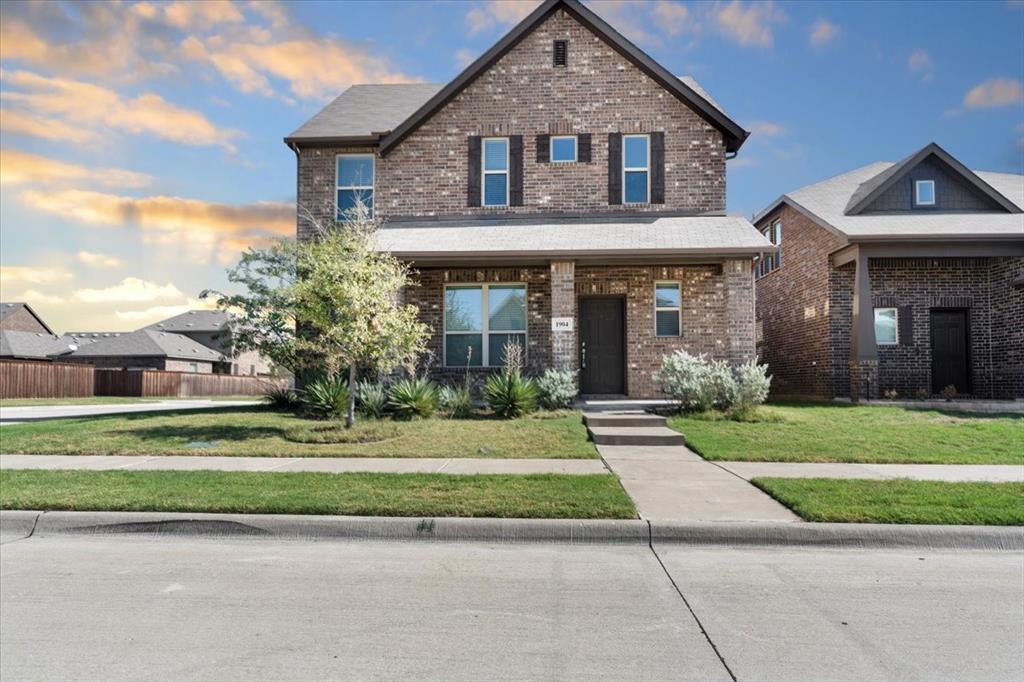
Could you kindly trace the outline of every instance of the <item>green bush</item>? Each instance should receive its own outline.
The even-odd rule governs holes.
[[[321,419],[334,419],[346,416],[348,404],[348,387],[346,379],[340,375],[322,377],[307,384],[302,401],[306,413],[310,416]]]
[[[441,411],[450,417],[455,418],[466,418],[471,416],[473,409],[471,392],[467,387],[443,386],[439,390],[438,394]]]
[[[536,381],[539,404],[547,410],[554,410],[569,407],[577,395],[576,372],[571,370],[548,369]]]
[[[388,398],[387,391],[381,383],[370,381],[361,381],[356,383],[356,390],[357,406],[360,412],[367,417],[376,418],[382,417],[386,411]]]
[[[289,387],[274,387],[266,392],[265,398],[273,409],[294,411],[301,406],[301,401],[296,391]]]
[[[499,416],[506,418],[516,418],[535,410],[537,406],[538,392],[535,382],[531,379],[522,377],[518,374],[513,372],[502,372],[489,376],[485,384],[484,395],[487,405]]]
[[[753,360],[738,366],[735,370],[735,390],[732,398],[731,413],[734,419],[748,419],[753,415],[755,408],[766,400],[770,391],[771,377],[767,373],[768,365],[759,365]]]
[[[404,419],[410,419],[416,417],[429,417],[438,409],[438,391],[434,383],[422,378],[406,378],[398,381],[391,387],[387,404],[397,418]]]

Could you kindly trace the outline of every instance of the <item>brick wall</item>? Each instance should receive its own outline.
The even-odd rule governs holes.
[[[387,155],[377,160],[375,202],[379,216],[562,212],[623,210],[607,203],[608,132],[633,133],[665,131],[665,204],[630,210],[687,209],[721,211],[725,210],[725,154],[722,134],[563,11],[559,10]],[[522,135],[524,143],[524,206],[507,209],[467,207],[467,136]],[[298,203],[320,217],[330,218],[335,197],[335,153],[368,152],[372,149],[303,148],[299,156]],[[535,162],[537,134],[591,133],[592,163],[550,164]],[[569,40],[568,68],[552,67],[551,45],[555,38]],[[300,237],[308,234],[308,227],[300,217]]]
[[[831,363],[830,372],[832,391],[831,396],[851,396],[850,368],[851,338],[853,309],[853,296],[856,268],[855,263],[849,263],[839,268],[830,268],[828,274],[828,335]]]
[[[1024,258],[993,259],[990,269],[992,332],[992,388],[994,396],[1000,398],[1024,398],[1024,289],[1014,288],[1014,282],[1024,279]]]
[[[758,349],[762,361],[768,364],[770,373],[773,377],[772,390],[774,395],[800,395],[830,397],[833,391],[831,346],[835,343],[829,323],[829,299],[825,296],[830,280],[829,254],[843,244],[840,238],[786,204],[760,221],[756,225],[760,230],[780,218],[782,225],[782,255],[780,267],[756,280],[756,315],[762,330],[762,342]],[[847,356],[841,360],[846,364],[849,348],[847,339]]]
[[[39,322],[39,320],[23,307],[22,306],[4,316],[0,325],[0,329],[12,331],[21,331],[37,333],[49,334],[45,327]]]

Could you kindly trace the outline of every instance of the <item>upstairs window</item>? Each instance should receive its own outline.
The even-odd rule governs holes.
[[[483,206],[502,207],[508,206],[509,186],[509,138],[485,138],[482,145],[483,199]]]
[[[555,40],[553,46],[553,65],[557,67],[563,67],[567,66],[567,55],[568,41],[564,40]]]
[[[625,204],[645,204],[650,202],[650,141],[648,135],[624,135],[623,140],[623,199]]]
[[[576,136],[552,136],[550,142],[550,161],[553,163],[568,163],[577,161],[577,140]]]
[[[485,366],[501,366],[505,361],[504,350],[507,343],[515,343],[526,349],[526,286],[521,284],[449,285],[445,290],[445,328],[444,349],[445,367]]]
[[[899,342],[898,335],[898,313],[897,308],[891,307],[886,308],[874,308],[874,327],[876,344],[881,345],[894,345]]]
[[[370,154],[344,154],[337,157],[336,180],[338,220],[344,220],[351,210],[361,202],[366,208],[371,218],[373,214],[374,175],[374,156]]]
[[[655,287],[655,332],[657,337],[675,337],[680,335],[681,323],[681,295],[679,282],[656,282]]]
[[[915,182],[915,206],[934,206],[936,203],[935,184],[934,180],[919,180]]]
[[[778,247],[778,251],[774,254],[763,256],[757,267],[757,276],[761,277],[779,268],[782,263],[782,228],[781,221],[777,220],[760,231],[770,242]]]

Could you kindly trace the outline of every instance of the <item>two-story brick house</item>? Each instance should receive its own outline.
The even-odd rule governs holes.
[[[877,162],[783,195],[754,217],[757,227],[781,249],[761,261],[757,268],[757,317],[761,335],[761,355],[773,376],[775,394],[826,397],[876,398],[894,389],[900,398],[941,394],[951,384],[960,395],[1005,399],[1024,398],[1024,190],[1024,175],[971,171],[936,144],[930,144],[899,162]]]
[[[449,84],[356,85],[284,140],[297,153],[298,237],[309,238],[312,219],[329,221],[361,199],[383,223],[379,246],[414,264],[420,285],[405,292],[434,332],[430,343],[436,376],[446,378],[501,365],[504,345],[511,340],[524,344],[530,371],[554,367],[578,369],[583,394],[656,395],[652,376],[666,353],[682,348],[739,363],[755,356],[753,264],[756,258],[775,249],[745,218],[725,216],[726,160],[736,153],[748,135],[691,79],[674,76],[576,0],[547,0]]]

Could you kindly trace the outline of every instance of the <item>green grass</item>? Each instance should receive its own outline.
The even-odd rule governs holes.
[[[78,405],[135,404],[157,402],[167,400],[210,400],[214,401],[261,400],[263,396],[245,395],[238,395],[234,396],[196,396],[184,398],[174,397],[153,397],[99,396],[80,398],[36,398],[14,399],[0,399],[0,408],[7,407],[41,406]]]
[[[579,413],[568,413],[549,418],[531,417],[514,420],[480,418],[463,420],[429,419],[402,422],[359,420],[358,430],[348,442],[316,442],[337,439],[330,434],[339,430],[338,424],[308,420],[266,408],[232,407],[206,410],[130,414],[82,419],[54,420],[3,426],[1,447],[4,453],[95,455],[135,454],[144,455],[205,455],[295,457],[341,456],[367,457],[597,458],[596,450],[589,441]],[[214,447],[188,448],[189,443],[212,443]],[[357,442],[368,434],[373,442]]]
[[[902,480],[755,478],[752,482],[807,521],[851,523],[993,525],[1024,525],[1024,483],[943,482]]]
[[[613,475],[491,475],[266,473],[205,471],[171,472],[1,470],[0,475],[0,509],[75,510],[307,514],[436,517],[575,518],[636,518],[634,506]]]
[[[729,420],[716,413],[671,417],[668,426],[684,434],[690,446],[708,460],[810,462],[931,463],[944,464],[1024,464],[1024,417],[1017,415],[974,415],[882,406],[858,406],[835,404],[791,403],[761,406],[752,421],[740,422]]]

